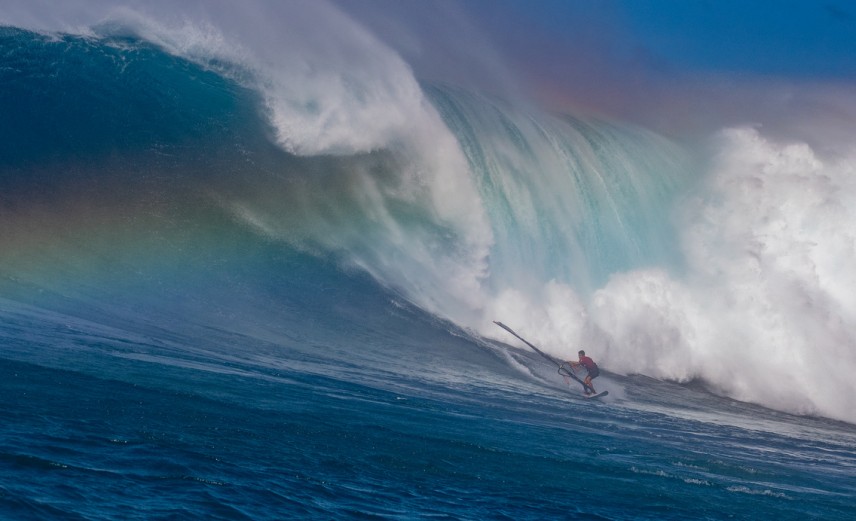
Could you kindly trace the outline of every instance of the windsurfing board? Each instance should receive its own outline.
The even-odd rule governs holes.
[[[593,399],[602,397],[608,395],[608,391],[602,391],[602,392],[594,394],[586,395],[582,395],[587,399]]]

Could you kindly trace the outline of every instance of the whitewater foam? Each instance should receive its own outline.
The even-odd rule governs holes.
[[[856,389],[850,376],[856,365],[856,347],[851,333],[856,319],[856,301],[853,293],[856,271],[849,261],[856,250],[856,198],[852,158],[841,156],[835,161],[822,161],[806,143],[778,143],[763,136],[757,128],[745,127],[722,131],[714,142],[716,152],[703,182],[693,194],[675,202],[679,243],[685,262],[678,269],[667,265],[615,271],[588,299],[578,285],[530,273],[529,283],[502,289],[486,308],[486,316],[511,320],[544,350],[566,359],[579,346],[585,346],[605,368],[623,374],[637,373],[680,382],[702,380],[712,389],[733,398],[799,414],[817,414],[854,423]],[[484,322],[480,330],[488,336],[502,338]]]
[[[703,192],[685,203],[682,243],[688,262],[687,276],[680,278],[662,271],[635,271],[616,275],[593,301],[593,317],[606,336],[604,358],[610,368],[681,381],[700,378],[732,397],[798,413],[821,414],[848,421],[856,421],[852,399],[856,390],[849,375],[856,364],[853,336],[849,334],[856,318],[851,288],[856,271],[844,260],[854,244],[853,188],[851,163],[823,164],[806,144],[778,144],[765,139],[755,128],[724,130],[718,141],[721,148]]]

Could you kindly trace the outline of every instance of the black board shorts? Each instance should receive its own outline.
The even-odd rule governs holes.
[[[596,367],[592,369],[587,369],[588,375],[589,377],[594,378],[598,376],[599,376],[599,369]]]

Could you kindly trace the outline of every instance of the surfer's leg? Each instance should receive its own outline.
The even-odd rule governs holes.
[[[593,386],[592,385],[592,378],[589,374],[585,379],[584,381],[587,387],[588,387],[586,390],[586,394],[590,394],[592,393],[596,394],[596,392]]]

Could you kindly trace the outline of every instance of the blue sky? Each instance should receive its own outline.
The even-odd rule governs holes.
[[[734,0],[667,2],[643,1],[623,2],[630,28],[653,52],[665,57],[677,66],[689,69],[702,68],[717,71],[794,76],[854,76],[856,69],[856,4],[849,5],[818,1],[759,0],[739,1]],[[658,8],[666,3],[669,8]]]
[[[528,84],[541,97],[562,107],[594,111],[640,123],[673,135],[700,133],[735,124],[758,124],[786,134],[804,134],[807,119],[824,120],[824,125],[842,132],[853,127],[856,108],[851,100],[856,99],[856,3],[833,0],[619,0],[581,1],[546,0],[534,1],[503,0],[478,2],[480,9],[494,7],[494,14],[485,21],[496,25],[486,31]]]
[[[506,22],[517,23],[522,18],[527,18],[564,46],[573,46],[576,42],[586,45],[596,43],[592,36],[600,34],[608,52],[648,54],[663,63],[680,70],[704,70],[724,72],[745,72],[754,74],[856,76],[856,2],[812,0],[539,0],[528,2],[501,0],[497,2],[477,2],[482,9],[508,9]],[[578,38],[580,32],[587,41]]]

